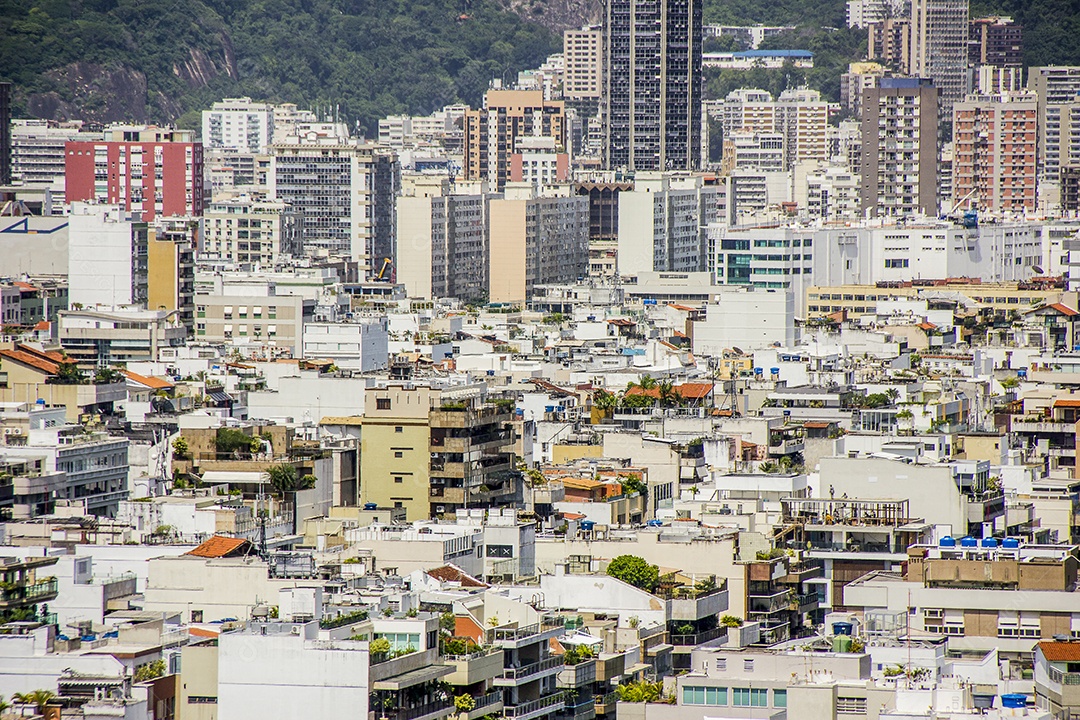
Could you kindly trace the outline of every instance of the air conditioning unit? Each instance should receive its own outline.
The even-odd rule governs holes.
[[[300,635],[301,630],[301,626],[295,625],[291,628],[291,634],[294,635]]]

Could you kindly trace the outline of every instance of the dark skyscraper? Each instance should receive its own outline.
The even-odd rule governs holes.
[[[603,103],[605,138],[605,164],[609,169],[642,170],[683,170],[699,168],[701,156],[702,60],[702,0],[605,0],[603,32],[604,44],[604,74]]]
[[[0,185],[9,185],[12,181],[12,150],[11,127],[11,98],[12,84],[5,82],[0,82]]]

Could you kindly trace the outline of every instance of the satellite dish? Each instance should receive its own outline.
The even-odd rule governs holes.
[[[1043,270],[1040,266],[1036,265],[1035,264],[1032,268],[1033,272],[1039,275],[1043,274]]]

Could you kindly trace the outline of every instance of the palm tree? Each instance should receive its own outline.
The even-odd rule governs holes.
[[[315,486],[315,476],[307,475],[300,477],[295,466],[287,463],[271,466],[267,471],[272,491],[282,499],[287,494],[301,490],[310,489]]]
[[[43,714],[47,705],[52,699],[56,697],[54,693],[43,689],[39,689],[26,693],[16,693],[13,697],[14,701],[21,704],[34,706],[39,715]]]
[[[890,387],[886,392],[886,395],[891,402],[895,404],[899,397],[900,393],[898,389],[894,387]]]
[[[0,695],[0,715],[1,715],[12,708],[12,704],[5,699],[4,696]]]
[[[674,386],[668,379],[658,383],[658,389],[659,401],[662,406],[676,406],[680,404],[681,400],[681,395],[674,390]]]
[[[637,385],[639,387],[643,390],[650,390],[658,388],[658,383],[656,379],[647,375],[643,375],[639,377]]]

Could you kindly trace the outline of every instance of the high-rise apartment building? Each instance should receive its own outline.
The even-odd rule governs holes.
[[[483,194],[460,194],[452,192],[448,180],[438,176],[414,176],[403,179],[403,195],[397,199],[397,254],[395,265],[397,282],[404,284],[409,298],[452,298],[475,300],[481,298],[487,289],[487,242],[485,224],[487,197]]]
[[[865,90],[861,130],[862,176],[861,210],[873,216],[937,215],[937,166],[938,90],[930,80],[922,78],[882,78],[877,87]]]
[[[542,90],[489,90],[485,96],[484,109],[466,111],[464,122],[464,178],[468,180],[487,180],[491,188],[501,190],[510,179],[510,156],[520,151],[518,139],[529,137],[550,137],[554,139],[557,152],[567,153],[568,141],[566,116],[563,101],[546,101]]]
[[[868,32],[868,43],[867,58],[871,60],[878,60],[891,69],[906,72],[910,61],[911,23],[909,18],[890,18],[877,22],[871,23],[867,26]]]
[[[71,204],[68,239],[69,246],[68,255],[69,301],[71,306],[106,307],[137,305],[145,306],[148,298],[148,224],[135,218],[118,205],[104,205],[76,202]]]
[[[147,256],[147,307],[151,310],[162,310],[176,313],[176,318],[186,329],[189,336],[194,334],[194,296],[195,252],[200,242],[202,223],[199,219],[178,217],[174,218],[158,218],[148,229]]]
[[[906,0],[847,0],[847,27],[867,28],[871,24],[899,16],[905,11]]]
[[[707,245],[705,227],[718,219],[717,187],[705,185],[702,175],[679,175],[652,172],[638,174],[633,191],[622,191],[618,197],[618,269],[622,276],[644,272],[703,272],[707,266]]]
[[[1036,159],[1037,105],[1034,95],[972,96],[955,106],[954,118],[953,204],[999,213],[1022,213],[1034,211],[1036,207]]]
[[[375,145],[311,132],[303,137],[294,137],[287,142],[274,145],[269,179],[271,196],[288,204],[301,215],[300,234],[305,253],[321,252],[376,264],[384,257],[394,257],[394,198],[399,180],[399,169],[396,154]]]
[[[259,199],[248,195],[212,202],[205,216],[205,230],[200,257],[223,260],[235,263],[249,263],[272,267],[285,256],[299,257],[303,254],[299,217],[292,207],[285,202]]]
[[[610,169],[632,171],[645,170],[694,170],[700,165],[702,134],[702,0],[604,0],[604,85],[602,105],[605,136],[605,166]]]
[[[82,121],[63,122],[35,119],[21,119],[11,122],[12,160],[12,181],[30,185],[55,185],[62,188],[64,183],[66,158],[65,146],[68,141],[102,141],[102,132],[90,132],[82,130]]]
[[[11,125],[11,97],[12,85],[8,82],[0,82],[0,185],[6,185],[12,183],[12,148]]]
[[[589,265],[589,204],[588,199],[574,194],[570,185],[561,186],[558,194],[538,196],[534,185],[523,183],[511,183],[506,187],[503,198],[491,199],[488,204],[488,278],[489,298],[491,302],[523,304],[531,299],[534,286],[539,284],[572,283],[587,274]]]
[[[824,101],[818,91],[801,88],[784,91],[776,101],[766,90],[742,88],[731,92],[712,112],[718,114],[725,141],[725,147],[734,147],[728,141],[741,134],[747,134],[752,136],[778,134],[783,140],[783,170],[790,170],[796,163],[808,161],[825,161],[828,156],[828,103]],[[724,163],[731,164],[731,158],[724,157]]]
[[[241,98],[227,98],[213,104],[211,109],[202,112],[202,141],[206,149],[228,149],[254,153],[264,153],[273,140],[274,132],[274,108],[271,104],[254,102],[248,97]]]
[[[66,145],[65,181],[67,202],[91,201],[122,205],[125,211],[141,212],[143,220],[149,221],[160,215],[202,215],[206,200],[203,178],[203,145],[195,141],[193,131],[161,128],[152,126],[124,126],[109,129],[103,141],[70,141]]]
[[[1044,66],[1028,68],[1028,89],[1036,94],[1038,109],[1038,130],[1039,178],[1056,182],[1062,169],[1071,165],[1080,165],[1080,66]]]
[[[987,65],[998,67],[1020,67],[1023,63],[1023,28],[1010,17],[987,17],[972,20],[969,29],[969,54],[968,63],[974,66]]]
[[[601,26],[592,26],[564,31],[563,40],[564,75],[563,84],[563,100],[574,102],[598,102],[602,96],[603,67],[602,60],[603,34]]]
[[[964,99],[967,88],[968,37],[969,27],[969,0],[911,0],[911,36],[908,74],[914,77],[932,79],[939,92],[939,118],[946,122],[951,122],[954,104]]]

